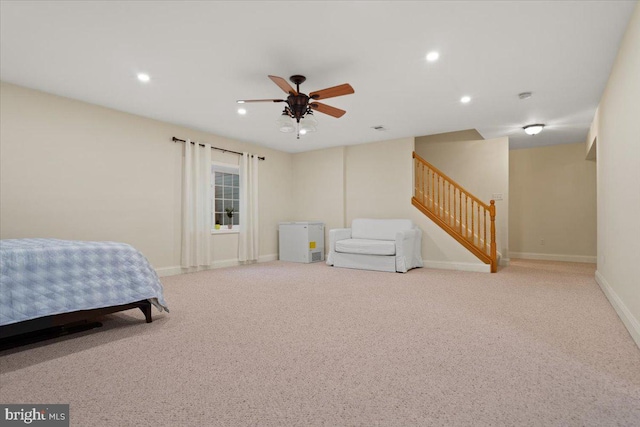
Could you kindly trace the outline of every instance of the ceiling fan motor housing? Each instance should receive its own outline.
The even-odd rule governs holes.
[[[289,95],[287,99],[287,103],[294,117],[298,123],[307,111],[308,106],[309,97],[302,93],[298,93],[298,95]]]

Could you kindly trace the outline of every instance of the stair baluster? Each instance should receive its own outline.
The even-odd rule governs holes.
[[[439,170],[424,160],[414,152],[415,180],[415,195],[412,199],[412,204],[426,215],[486,264],[490,264],[492,273],[497,271],[497,255],[495,221],[496,211],[494,199],[487,205]],[[491,222],[487,225],[487,211]],[[486,229],[490,228],[489,237]]]

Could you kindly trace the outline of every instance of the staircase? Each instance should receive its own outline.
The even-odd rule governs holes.
[[[497,255],[495,235],[495,201],[491,200],[489,206],[470,193],[438,169],[413,152],[415,177],[415,189],[412,204],[427,216],[482,261],[486,264],[490,264],[492,273],[497,272]]]

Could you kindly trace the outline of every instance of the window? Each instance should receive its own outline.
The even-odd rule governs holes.
[[[232,224],[233,229],[237,230],[240,223],[239,201],[240,197],[239,172],[238,166],[216,163],[215,161],[212,165],[211,181],[213,200],[212,224],[221,224],[221,229],[228,230],[228,224]],[[226,210],[233,207],[233,216],[231,219],[227,217]]]

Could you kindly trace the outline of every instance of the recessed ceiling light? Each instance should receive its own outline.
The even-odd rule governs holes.
[[[436,61],[439,57],[439,53],[435,51],[431,51],[433,52],[428,53],[426,57],[427,61],[432,62]]]
[[[461,103],[469,103],[471,99],[469,96],[463,96],[460,100]]]
[[[138,73],[137,76],[138,80],[142,82],[148,82],[150,81],[150,77],[148,74],[142,73]]]
[[[301,135],[305,135],[307,132],[307,130],[305,129],[300,129],[299,134]]]
[[[246,109],[242,108],[240,108],[237,110],[238,114],[243,115],[245,115],[247,113]]]
[[[242,104],[246,102],[243,100],[238,100],[237,103]]]

